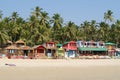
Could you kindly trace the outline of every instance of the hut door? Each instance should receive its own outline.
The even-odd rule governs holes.
[[[28,56],[28,50],[24,50],[24,55],[27,56]]]

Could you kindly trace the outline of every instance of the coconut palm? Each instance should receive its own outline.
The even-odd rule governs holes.
[[[11,19],[14,21],[16,21],[19,15],[17,12],[13,12],[11,16]]]
[[[0,20],[2,20],[2,14],[3,16],[1,9],[0,11]]]
[[[56,13],[55,15],[54,13],[54,15],[50,21],[53,25],[52,29],[51,30],[54,40],[56,39],[56,36],[58,36],[59,31],[62,27],[63,21],[62,17],[60,15]]]
[[[63,20],[61,16],[59,16],[61,15],[57,13],[53,15],[55,16],[52,17],[52,20],[50,20],[51,22],[52,24],[53,22],[53,29],[55,30],[59,30],[62,26]]]
[[[76,26],[74,22],[69,21],[67,25],[66,26],[65,31],[66,39],[67,41],[74,40],[75,40],[76,34],[75,36],[75,32],[78,30],[76,30]]]
[[[90,26],[90,22],[86,21],[85,20],[83,24],[81,24],[81,25],[83,33],[83,39],[86,40],[90,40],[89,36]]]
[[[116,36],[115,40],[116,38],[117,47],[119,43],[120,45],[120,36],[117,34],[120,34],[120,20],[117,20],[115,24],[117,28],[116,29],[116,33],[115,31]]]
[[[38,6],[37,5],[32,13],[32,15],[36,17],[37,19],[38,21],[41,15],[42,8],[41,8]]]
[[[97,35],[95,34],[97,34],[96,29],[96,21],[94,20],[93,19],[90,23],[89,35],[89,39],[94,40],[94,39]]]
[[[2,45],[6,43],[9,38],[6,30],[5,29],[4,25],[1,21],[0,24],[0,44],[2,49],[3,46]]]
[[[113,12],[110,10],[108,10],[108,11],[104,13],[104,16],[105,22],[108,21],[108,23],[113,21],[114,20],[113,16]]]
[[[45,12],[41,12],[41,13],[40,25],[42,25],[46,27],[46,28],[50,28],[49,21],[50,17],[49,17],[47,12],[43,11]]]
[[[104,22],[101,22],[100,24],[99,35],[97,35],[101,38],[99,39],[103,39],[102,40],[107,42],[109,38],[110,28],[108,24]]]

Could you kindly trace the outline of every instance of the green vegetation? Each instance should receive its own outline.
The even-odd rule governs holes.
[[[59,15],[61,14],[56,13],[50,18],[49,14],[41,8],[37,6],[31,13],[31,14],[27,20],[24,20],[22,17],[21,18],[17,12],[13,12],[10,17],[8,17],[2,18],[3,15],[1,10],[0,13],[0,45],[4,44],[9,40],[13,42],[17,41],[17,40],[21,39],[25,41],[27,45],[31,46],[41,44],[48,41],[55,41],[58,43],[62,43],[67,41],[76,40],[96,40],[94,41],[102,40],[106,42],[115,42],[119,43],[120,41],[120,20],[116,20],[116,22],[113,17],[113,12],[110,10],[104,13],[104,21],[100,22],[93,20],[89,21],[91,22],[85,21],[80,25],[76,25],[74,22],[70,21],[68,23],[64,23],[63,20],[63,18]]]

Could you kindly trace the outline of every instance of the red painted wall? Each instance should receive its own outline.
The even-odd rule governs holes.
[[[77,47],[76,42],[72,41],[67,44],[64,44],[63,47],[64,49],[69,50],[77,50]]]

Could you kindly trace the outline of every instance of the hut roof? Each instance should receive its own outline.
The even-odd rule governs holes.
[[[12,45],[12,41],[8,40],[7,43],[11,43]]]
[[[36,45],[32,47],[34,49],[40,46],[41,45]]]
[[[60,44],[58,44],[56,45],[62,47],[64,45]]]
[[[19,40],[14,43],[26,43],[24,41],[20,39],[21,40]]]
[[[12,45],[5,48],[6,49],[10,50],[13,49],[15,50],[16,48],[16,50],[20,48],[18,48],[14,45]]]
[[[32,48],[28,46],[21,46],[20,49],[23,50],[32,50]]]
[[[45,48],[45,46],[43,45],[37,45],[31,48],[35,49],[40,48]]]

